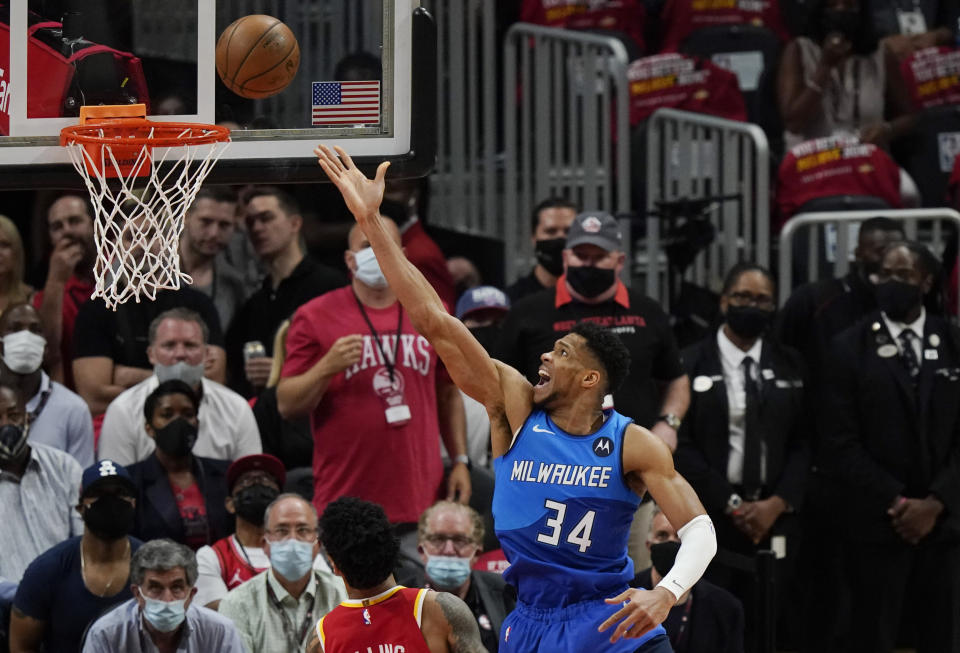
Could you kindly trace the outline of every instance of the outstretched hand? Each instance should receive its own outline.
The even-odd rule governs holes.
[[[663,622],[676,602],[676,598],[666,589],[660,587],[650,590],[630,588],[615,597],[605,599],[606,604],[624,604],[621,608],[600,625],[598,630],[602,632],[614,625],[618,624],[610,638],[611,644],[622,638],[639,638]]]
[[[391,163],[383,162],[378,166],[375,176],[372,180],[366,177],[356,166],[349,155],[341,147],[335,147],[336,154],[326,146],[321,144],[314,151],[318,158],[318,163],[330,179],[340,191],[348,208],[358,221],[377,214],[384,192],[386,171]]]

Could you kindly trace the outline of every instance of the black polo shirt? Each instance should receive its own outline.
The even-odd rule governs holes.
[[[533,268],[529,274],[516,280],[515,282],[506,288],[504,292],[509,298],[511,305],[516,303],[520,300],[537,292],[547,289],[538,279]]]
[[[226,334],[228,368],[232,387],[245,396],[252,396],[254,390],[246,381],[244,370],[243,347],[247,341],[260,341],[264,346],[268,356],[272,356],[275,333],[282,322],[291,317],[295,310],[308,301],[326,292],[346,285],[347,280],[341,273],[310,258],[306,255],[288,277],[284,278],[274,290],[270,276],[266,277],[260,289],[253,294],[236,313]]]
[[[209,331],[208,344],[224,347],[224,339],[217,311],[212,301],[207,295],[183,285],[179,290],[161,290],[156,295],[156,299],[143,298],[140,302],[130,301],[118,306],[116,311],[107,308],[102,298],[91,299],[80,307],[77,317],[73,336],[74,358],[93,357],[106,357],[113,360],[114,364],[148,369],[152,368],[147,355],[149,325],[159,314],[174,308],[186,308],[196,312],[204,319]]]
[[[671,330],[668,317],[656,302],[642,294],[628,289],[620,282],[614,299],[598,304],[585,304],[574,299],[568,292],[564,276],[560,278],[556,287],[538,292],[520,301],[512,307],[503,324],[496,353],[499,359],[519,370],[533,383],[537,382],[541,354],[553,349],[554,343],[581,320],[596,322],[616,332],[631,353],[630,371],[614,398],[615,410],[633,419],[640,426],[651,427],[658,419],[662,397],[658,382],[669,382],[683,375],[678,346]]]

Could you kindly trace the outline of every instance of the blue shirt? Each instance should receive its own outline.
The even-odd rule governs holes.
[[[136,599],[130,599],[96,621],[91,627],[82,653],[152,653],[158,650],[144,626],[141,612]],[[247,653],[239,633],[231,620],[211,610],[191,603],[186,612],[185,622],[176,651],[188,653]]]
[[[496,533],[511,566],[504,572],[504,580],[515,587],[520,601],[536,608],[558,608],[586,600],[611,597],[625,589],[634,576],[633,565],[627,553],[629,531],[640,497],[627,486],[622,467],[622,449],[625,429],[633,420],[613,411],[606,412],[607,419],[597,431],[588,435],[570,435],[556,426],[543,410],[536,410],[527,418],[509,452],[494,461],[496,477],[493,506]]]
[[[95,620],[118,604],[132,598],[129,582],[112,596],[99,597],[91,593],[84,584],[81,573],[80,536],[67,540],[49,549],[30,564],[23,576],[14,599],[14,608],[31,618],[45,622],[43,643],[46,651],[60,653],[79,652],[88,626]],[[130,537],[131,555],[140,547],[141,541]]]
[[[89,408],[84,400],[78,395],[59,383],[52,381],[46,373],[42,371],[40,386],[37,393],[26,403],[26,408],[32,419],[29,434],[29,443],[41,443],[66,452],[73,456],[84,469],[94,463],[94,436],[92,420]]]

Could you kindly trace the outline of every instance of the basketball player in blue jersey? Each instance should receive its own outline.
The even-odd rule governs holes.
[[[518,607],[504,622],[500,636],[500,652],[659,653],[672,650],[661,624],[676,601],[696,583],[717,549],[712,523],[692,488],[674,469],[669,448],[655,436],[614,411],[601,411],[602,398],[617,386],[629,366],[629,353],[615,334],[590,324],[580,324],[556,342],[552,351],[543,354],[539,383],[534,387],[517,370],[492,359],[462,324],[448,313],[427,280],[405,257],[378,215],[388,163],[381,163],[373,180],[364,177],[344,151],[320,146],[315,150],[320,165],[339,190],[370,243],[385,276],[419,332],[431,342],[454,381],[464,392],[484,404],[490,416],[496,483],[493,503],[496,531],[511,564],[503,576],[518,591]],[[680,535],[681,545],[671,572],[652,590],[628,589],[634,566],[627,555],[627,538],[635,507],[648,490]]]

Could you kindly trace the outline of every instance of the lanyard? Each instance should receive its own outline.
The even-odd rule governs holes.
[[[41,392],[40,400],[35,410],[29,413],[30,421],[32,424],[40,415],[44,409],[52,393],[53,387],[51,382],[47,389]]]
[[[692,596],[689,596],[685,606],[683,614],[681,618],[681,623],[673,643],[675,649],[678,651],[686,649],[684,636],[685,636],[687,627],[689,623],[691,608],[693,600]],[[681,648],[681,643],[684,646]]]
[[[282,604],[276,596],[267,578],[266,587],[269,599],[280,614],[283,622],[283,629],[287,639],[291,646],[297,650],[311,626],[314,607],[312,603],[306,614],[299,630],[299,637],[297,637],[297,631],[295,631],[288,615]],[[262,573],[272,573],[272,571],[268,570]]]
[[[396,336],[392,360],[388,358],[383,348],[380,337],[368,316],[362,303],[354,291],[353,294],[360,312],[366,323],[374,339],[383,360],[389,372],[391,383],[395,383],[394,374],[402,329],[403,309],[398,301],[398,320]]]

